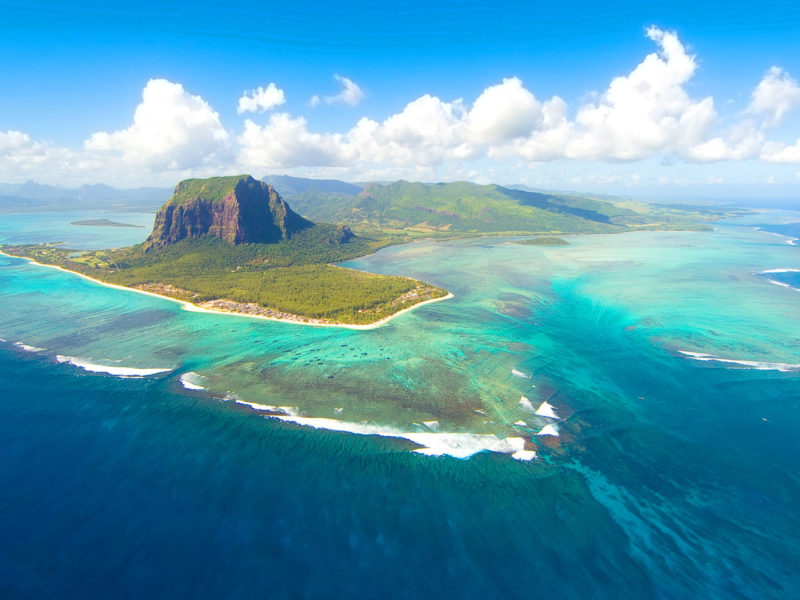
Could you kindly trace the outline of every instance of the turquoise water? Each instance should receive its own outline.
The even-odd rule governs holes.
[[[177,303],[96,285],[73,275],[0,255],[1,449],[11,459],[0,483],[0,580],[11,597],[67,589],[77,593],[178,593],[201,596],[329,597],[333,595],[411,597],[620,597],[788,598],[798,595],[800,453],[794,432],[800,424],[800,291],[771,283],[769,271],[800,268],[800,249],[765,229],[800,220],[800,214],[774,212],[720,224],[714,232],[654,232],[608,236],[573,236],[564,248],[525,247],[504,239],[425,242],[386,249],[347,265],[372,271],[410,275],[447,287],[456,298],[416,309],[373,331],[317,328],[186,311]],[[298,426],[266,415],[364,432],[380,431],[396,437],[363,436]],[[162,370],[146,377],[120,378],[131,369]],[[117,245],[121,229],[91,243]],[[27,216],[25,236],[36,237],[36,216]],[[558,417],[533,414],[546,401]],[[537,458],[521,461],[517,439]],[[47,233],[71,233],[69,226],[47,226]],[[6,241],[14,241],[13,227],[2,226]],[[276,408],[267,414],[243,403]]]
[[[98,249],[129,246],[144,241],[153,225],[155,213],[137,213],[94,211],[76,211],[72,212],[0,214],[0,244],[56,243],[61,242],[67,246],[83,249]],[[69,224],[74,221],[104,219],[139,227],[74,226]]]

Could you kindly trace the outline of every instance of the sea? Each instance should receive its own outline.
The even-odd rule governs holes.
[[[567,247],[522,246],[513,238],[425,241],[390,247],[343,266],[418,278],[451,290],[453,299],[420,307],[372,330],[307,326],[186,310],[181,303],[97,284],[77,275],[0,254],[0,597],[5,598],[550,598],[766,599],[800,597],[800,246],[800,212],[761,211],[715,224],[713,231],[568,236]],[[154,215],[91,212],[0,215],[0,243],[60,242],[75,250],[124,246],[144,240]],[[102,218],[147,226],[141,228],[81,227],[71,221]]]

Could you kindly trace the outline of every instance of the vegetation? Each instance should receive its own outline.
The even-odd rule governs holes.
[[[144,253],[141,245],[123,249],[86,252],[76,252],[53,245],[34,245],[7,247],[2,250],[10,254],[29,257],[41,263],[56,265],[111,283],[144,289],[195,303],[207,303],[222,299],[248,306],[214,305],[210,306],[254,314],[264,314],[299,320],[315,319],[332,322],[362,324],[374,322],[421,301],[446,295],[445,290],[405,277],[377,275],[333,266],[325,263],[349,259],[372,252],[386,243],[382,240],[354,237],[342,243],[337,236],[342,229],[332,225],[318,225],[280,243],[231,245],[213,236],[191,238]]]
[[[80,220],[71,222],[70,225],[83,226],[96,226],[119,227],[125,227],[140,228],[143,226],[118,222],[103,218],[101,219]]]
[[[514,242],[515,243],[521,245],[544,246],[570,246],[569,242],[561,238],[546,236],[531,238]]]
[[[251,178],[247,175],[216,177],[201,179],[188,179],[181,182],[176,186],[172,197],[169,202],[172,204],[180,204],[187,201],[198,199],[202,201],[219,202],[237,186],[242,181],[246,182]]]
[[[416,237],[446,237],[470,235],[507,235],[537,233],[610,233],[644,229],[688,229],[707,228],[706,222],[723,217],[721,212],[703,212],[629,202],[625,203],[571,194],[553,194],[511,189],[496,185],[481,185],[465,182],[429,184],[398,181],[385,185],[368,183],[359,194],[346,194],[327,191],[316,191],[310,186],[299,192],[285,194],[299,212],[312,219],[348,224],[357,232],[378,233],[400,239]]]

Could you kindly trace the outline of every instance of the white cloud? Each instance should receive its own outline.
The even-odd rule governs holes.
[[[542,105],[531,92],[524,88],[521,79],[514,77],[503,80],[501,84],[488,87],[478,96],[466,118],[467,138],[479,144],[496,144],[510,141],[514,139],[530,136],[533,131],[541,126],[544,118]]]
[[[777,142],[766,142],[760,155],[761,160],[772,163],[800,163],[800,138],[795,144],[789,145]]]
[[[800,103],[800,85],[778,66],[768,70],[751,94],[750,105],[742,112],[718,117],[713,97],[692,97],[689,86],[698,69],[697,60],[674,33],[651,26],[645,33],[658,47],[625,74],[613,78],[605,90],[590,96],[591,100],[570,107],[559,95],[540,99],[515,76],[486,87],[472,102],[459,99],[448,101],[427,93],[409,102],[401,111],[381,119],[362,117],[350,129],[312,131],[304,116],[272,111],[264,124],[245,118],[240,135],[234,137],[222,126],[218,113],[201,97],[188,93],[181,84],[159,79],[148,81],[129,127],[117,131],[93,133],[79,152],[36,141],[20,131],[0,132],[0,173],[32,173],[36,170],[49,173],[119,174],[135,173],[134,177],[165,180],[231,171],[308,170],[333,176],[345,173],[356,179],[404,177],[425,179],[459,177],[486,180],[493,168],[522,175],[544,161],[572,161],[571,173],[563,175],[564,182],[577,175],[588,184],[612,183],[608,162],[649,161],[653,164],[682,164],[757,159],[771,163],[800,163],[800,140],[792,144],[767,140],[767,133]],[[240,114],[271,110],[285,102],[285,93],[273,83],[242,94],[236,107]],[[336,96],[312,96],[310,104],[358,104],[365,94],[351,79],[335,75],[342,88]],[[599,161],[607,165],[592,173],[591,161]],[[547,167],[557,179],[556,162]]]
[[[785,115],[800,104],[800,87],[790,75],[777,66],[772,66],[766,73],[751,94],[751,101],[745,113],[760,116],[764,119],[764,125],[768,127],[775,127],[780,123]]]
[[[239,98],[237,106],[237,113],[242,114],[248,112],[267,111],[283,104],[286,102],[284,91],[271,82],[266,88],[259,86],[257,89],[246,92]]]
[[[335,104],[339,103],[354,106],[358,105],[364,97],[364,92],[355,82],[348,78],[335,74],[334,77],[341,85],[341,90],[338,94],[322,98],[317,95],[312,96],[309,101],[310,107],[315,107],[323,101],[328,104]]]
[[[692,99],[684,87],[696,71],[696,58],[689,54],[674,32],[666,32],[656,27],[649,27],[646,32],[648,37],[659,45],[659,52],[650,54],[628,75],[614,78],[598,103],[591,103],[579,109],[576,118],[576,130],[570,138],[566,151],[567,156],[573,158],[628,160],[642,159],[656,152],[677,153],[702,141],[716,117],[713,100],[710,96],[699,101]]]
[[[113,154],[124,158],[132,168],[143,167],[154,170],[165,169],[172,170],[214,164],[227,148],[230,136],[220,123],[218,113],[201,97],[188,93],[181,84],[161,79],[151,79],[144,88],[141,102],[136,108],[132,123],[128,128],[113,132],[95,132],[84,143],[85,149],[92,152]]]
[[[306,120],[302,117],[294,117],[285,113],[276,113],[271,115],[268,123],[262,127],[248,118],[245,122],[244,132],[238,140],[240,145],[239,162],[248,168],[255,170],[275,168],[290,168],[298,166],[312,166],[341,165],[351,156],[340,134],[320,134],[308,132]]]
[[[9,130],[4,132],[0,131],[0,176],[5,181],[17,181],[23,178],[33,177],[44,171],[62,175],[71,171],[74,157],[74,153],[68,149],[55,146],[49,142],[37,141],[33,139],[26,133],[15,130]]]

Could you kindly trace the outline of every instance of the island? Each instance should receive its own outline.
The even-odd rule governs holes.
[[[117,227],[140,228],[144,226],[112,221],[103,217],[102,219],[79,220],[71,222],[70,225],[81,226]]]
[[[562,238],[550,236],[545,236],[541,237],[535,237],[517,241],[513,243],[521,245],[546,246],[568,246],[571,244]]]
[[[699,209],[690,205],[670,206],[571,194],[460,182],[434,184],[403,181],[357,185],[335,180],[312,180],[278,175],[258,180],[247,174],[181,181],[157,213],[152,232],[143,243],[128,248],[78,252],[57,244],[5,246],[3,252],[74,272],[103,283],[174,299],[194,310],[207,310],[314,325],[374,327],[411,308],[452,297],[447,291],[435,285],[406,277],[381,275],[339,267],[337,263],[369,254],[383,247],[423,239],[443,240],[481,236],[533,236],[513,243],[538,246],[569,246],[560,235],[663,230],[709,230],[714,222],[737,214],[729,209]],[[105,219],[73,222],[77,224],[125,226]],[[296,212],[273,185],[280,184],[301,212]]]
[[[183,180],[175,187],[173,195],[157,212],[153,229],[146,242],[127,248],[79,252],[53,244],[6,246],[2,252],[71,271],[108,285],[115,285],[180,301],[193,310],[209,310],[314,325],[375,326],[415,306],[452,297],[445,289],[407,277],[381,275],[344,268],[330,264],[369,254],[390,243],[381,237],[356,236],[347,226],[315,223],[297,214],[272,186],[246,175]]]

